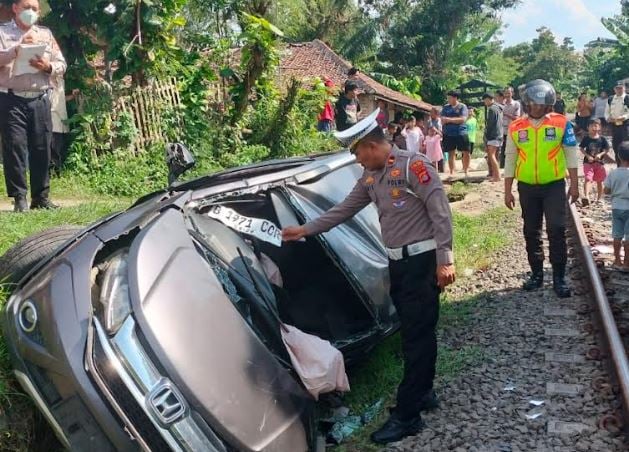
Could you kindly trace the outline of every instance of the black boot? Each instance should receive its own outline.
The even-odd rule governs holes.
[[[59,206],[53,203],[48,197],[43,197],[45,198],[34,198],[32,199],[30,208],[33,209],[43,209],[48,210],[57,209],[60,207]]]
[[[407,436],[417,434],[423,427],[423,423],[420,414],[410,419],[402,419],[394,412],[380,429],[371,434],[371,440],[376,443],[381,444],[386,444],[398,441]]]
[[[25,196],[21,196],[19,195],[14,197],[14,212],[24,212],[28,210],[28,204]]]
[[[566,298],[571,296],[571,291],[568,285],[565,280],[565,264],[557,264],[553,266],[553,288],[555,292],[559,298]]]
[[[531,291],[543,287],[543,271],[540,267],[539,269],[534,269],[531,273],[528,280],[524,282],[523,287],[522,285],[523,290],[527,291]]]

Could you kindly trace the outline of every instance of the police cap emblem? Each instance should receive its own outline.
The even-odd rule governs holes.
[[[378,126],[376,119],[381,109],[377,108],[371,114],[349,128],[345,130],[334,133],[335,138],[340,142],[342,146],[349,149],[353,154],[360,140],[366,136]]]

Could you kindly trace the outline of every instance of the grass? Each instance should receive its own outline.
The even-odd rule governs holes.
[[[517,226],[517,215],[505,208],[496,208],[478,216],[470,217],[455,212],[453,219],[454,227],[455,255],[458,278],[457,284],[466,284],[465,269],[481,270],[487,267],[495,253],[510,243]],[[395,405],[395,389],[402,377],[403,369],[400,337],[397,333],[375,348],[368,360],[360,366],[350,370],[350,382],[352,390],[344,399],[352,413],[361,413],[378,400],[384,399],[384,407]],[[440,343],[438,351],[436,385],[440,386],[483,360],[483,349],[473,344],[454,349]],[[474,310],[476,299],[472,297],[454,298],[445,294],[441,301],[438,334],[451,329],[463,329]],[[381,449],[370,442],[369,435],[384,421],[388,414],[385,408],[372,423],[359,431],[344,444],[336,448],[337,452],[377,451]]]
[[[110,213],[123,208],[130,203],[107,199],[106,201],[92,201],[73,206],[50,211],[33,211],[22,214],[17,214],[10,212],[0,212],[0,228],[3,232],[0,236],[0,255],[20,240],[30,235],[55,226],[64,224],[81,225],[86,225]]]
[[[5,343],[0,338],[0,451],[29,451],[40,445],[37,439],[38,425],[42,425],[42,421],[28,397],[23,393],[14,379]],[[94,199],[77,205],[52,211],[32,211],[21,214],[9,212],[0,212],[0,255],[20,240],[30,235],[54,226],[63,224],[86,225],[110,213],[124,208],[130,204],[129,200],[120,199],[116,200],[112,199],[98,200]],[[69,179],[64,179],[64,185],[59,186],[59,197],[65,199],[82,192],[73,187]],[[8,295],[7,290],[0,283],[0,309],[4,304]]]

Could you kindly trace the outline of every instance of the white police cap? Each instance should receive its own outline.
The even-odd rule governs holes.
[[[372,113],[358,122],[356,124],[345,130],[333,133],[335,137],[341,144],[341,145],[349,149],[353,152],[358,142],[378,126],[376,119],[381,109],[376,108]]]

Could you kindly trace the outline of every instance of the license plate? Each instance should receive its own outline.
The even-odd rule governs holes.
[[[271,221],[264,219],[247,217],[240,214],[230,208],[223,206],[218,205],[211,207],[207,214],[210,217],[219,221],[228,227],[239,232],[255,237],[261,240],[272,244],[281,248],[282,241],[281,234],[281,229]]]

